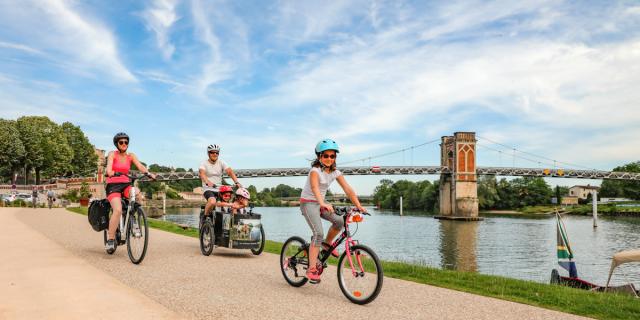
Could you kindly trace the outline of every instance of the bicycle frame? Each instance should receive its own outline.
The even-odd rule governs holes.
[[[352,210],[348,210],[343,216],[344,222],[344,228],[339,238],[332,243],[329,248],[322,251],[326,252],[319,260],[321,261],[324,267],[326,261],[329,257],[331,252],[335,249],[343,242],[345,242],[345,250],[353,275],[357,276],[365,272],[359,255],[356,256],[359,267],[361,271],[357,272],[354,266],[351,251],[351,247],[358,244],[357,240],[352,239],[349,229],[349,218],[352,214]]]
[[[127,210],[126,214],[123,213],[120,217],[119,225],[120,227],[120,234],[126,239],[126,233],[128,229],[127,229],[129,222],[129,215],[131,211],[131,208],[135,206],[135,199],[136,193],[135,180],[131,183],[132,187],[130,190],[129,195],[129,205],[127,206]]]

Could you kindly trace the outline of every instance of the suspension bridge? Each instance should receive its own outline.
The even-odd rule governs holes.
[[[561,178],[640,181],[640,173],[620,172],[599,170],[576,164],[560,161],[521,150],[489,139],[476,136],[476,132],[457,132],[451,136],[447,136],[398,150],[340,163],[340,170],[346,175],[440,175],[439,194],[440,214],[444,217],[459,218],[472,220],[478,217],[477,176],[482,175]],[[375,159],[409,151],[413,154],[415,149],[436,143],[440,141],[440,166],[344,166],[349,164],[370,162]],[[308,167],[298,168],[233,169],[238,178],[284,177],[305,176],[310,172]],[[503,155],[511,155],[514,159],[512,167],[476,167],[477,146]],[[163,181],[186,180],[199,180],[198,172],[156,172],[157,180]],[[541,168],[515,167],[515,158],[535,163]],[[99,166],[96,179],[101,182],[103,166]],[[141,181],[148,180],[144,177]]]

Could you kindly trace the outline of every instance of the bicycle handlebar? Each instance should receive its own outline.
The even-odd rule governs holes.
[[[333,206],[334,210],[334,211],[337,215],[341,216],[348,213],[350,211],[359,212],[362,214],[370,216],[371,215],[367,212],[363,212],[358,209],[359,208],[348,206]]]

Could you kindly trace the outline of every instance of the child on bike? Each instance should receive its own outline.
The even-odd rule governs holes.
[[[309,250],[309,267],[306,274],[311,283],[320,283],[320,272],[317,264],[317,260],[321,244],[326,250],[330,245],[337,234],[339,234],[344,226],[344,222],[342,218],[334,213],[333,206],[325,201],[326,192],[333,181],[337,181],[345,193],[356,207],[363,212],[367,212],[361,205],[355,192],[347,182],[342,174],[336,167],[336,159],[339,148],[337,143],[330,139],[324,139],[317,143],[315,149],[316,158],[312,163],[300,200],[300,208],[302,213],[310,227],[312,232],[312,239]],[[326,238],[323,239],[323,228],[321,218],[330,221],[332,225],[327,233]],[[334,256],[338,257],[337,249],[330,253]]]
[[[233,214],[237,214],[238,213],[242,214],[246,214],[246,207],[248,207],[250,198],[250,194],[248,190],[245,188],[240,188],[236,190],[235,197],[233,204]]]
[[[220,198],[215,204],[216,207],[220,207],[222,212],[230,212],[233,205],[232,199],[233,191],[232,187],[227,185],[224,185],[219,188],[218,194],[219,193]]]

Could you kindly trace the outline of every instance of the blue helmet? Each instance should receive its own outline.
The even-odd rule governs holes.
[[[317,144],[315,148],[315,154],[319,154],[327,150],[333,150],[337,153],[339,153],[339,147],[337,143],[333,140],[329,139],[324,139],[317,143]]]

